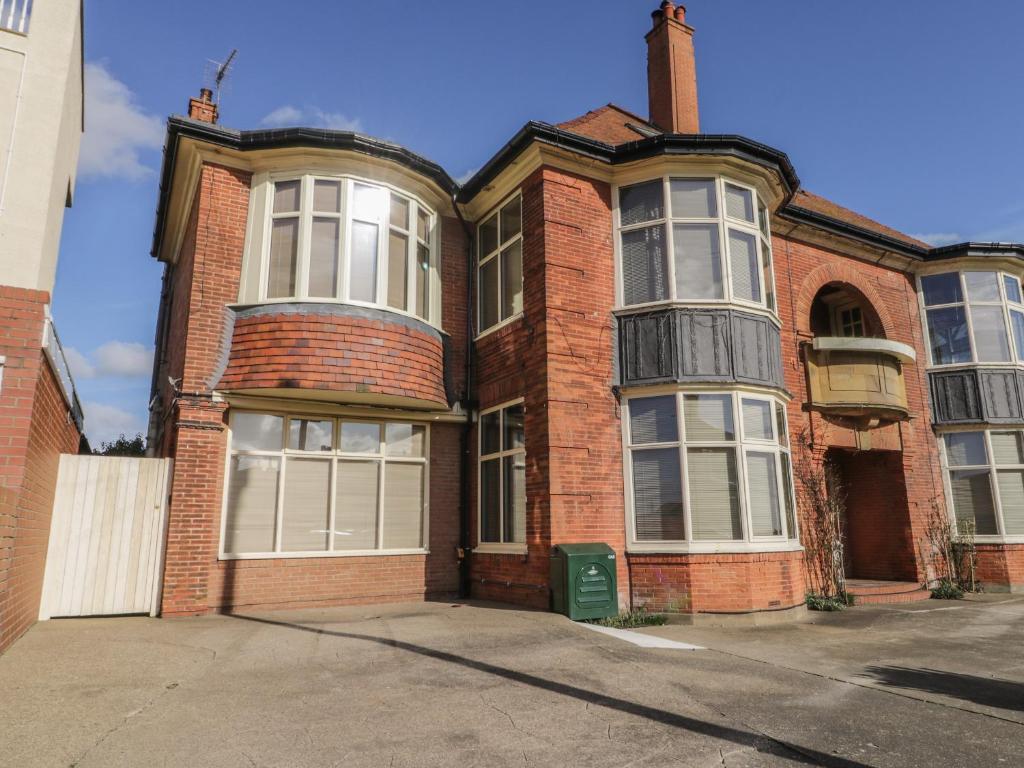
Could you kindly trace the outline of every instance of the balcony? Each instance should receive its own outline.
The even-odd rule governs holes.
[[[857,418],[873,424],[906,420],[909,415],[902,364],[915,361],[915,350],[910,346],[885,339],[854,337],[818,337],[805,347],[811,409],[838,416]]]

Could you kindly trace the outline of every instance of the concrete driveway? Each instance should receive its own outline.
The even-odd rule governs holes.
[[[583,628],[555,615],[480,604],[454,605],[437,603],[163,620],[132,618],[57,620],[38,625],[0,659],[0,764],[12,766],[544,766],[725,766],[732,768],[772,765],[885,766],[1024,766],[1024,598],[1005,598],[955,603],[932,601],[913,606],[863,607],[838,615],[815,615],[814,624],[728,630],[672,626],[644,632],[708,647],[695,651],[642,648]]]

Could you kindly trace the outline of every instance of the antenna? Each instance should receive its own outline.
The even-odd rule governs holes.
[[[229,70],[238,53],[238,49],[233,49],[227,58],[222,62],[211,60],[207,60],[206,72],[203,79],[212,85],[211,89],[214,93],[214,103],[219,105],[221,99],[222,89],[226,90],[229,72]]]

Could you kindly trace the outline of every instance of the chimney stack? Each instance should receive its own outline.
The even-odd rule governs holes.
[[[700,132],[698,111],[693,29],[685,23],[685,6],[675,6],[671,0],[664,0],[659,9],[652,13],[653,29],[647,33],[648,57],[649,120],[656,126],[667,133],[695,134]]]
[[[217,122],[218,116],[217,106],[213,101],[213,95],[210,88],[201,88],[199,98],[192,97],[189,102],[188,115],[191,119],[213,124]]]

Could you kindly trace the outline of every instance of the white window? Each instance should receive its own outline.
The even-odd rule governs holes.
[[[965,271],[929,275],[921,277],[921,291],[928,331],[932,365],[970,363],[1024,363],[1024,304],[1022,300],[1020,281],[1016,276],[992,271]]]
[[[338,300],[389,308],[431,321],[431,272],[436,269],[433,256],[435,214],[412,196],[381,186],[350,178],[326,178],[308,175],[297,178],[277,180],[271,183],[267,241],[261,299],[313,299]]]
[[[526,542],[526,494],[525,481],[526,457],[523,402],[519,401],[483,411],[479,418],[479,543],[484,544],[521,544]]]
[[[718,178],[689,178],[665,177],[620,188],[618,195],[619,258],[622,289],[621,305],[627,307],[666,301],[735,302],[755,305],[774,311],[775,305],[768,212],[753,188]]]
[[[231,413],[231,439],[222,542],[224,555],[257,557],[423,551],[428,447],[427,425],[243,412]]]
[[[991,430],[947,433],[942,438],[951,511],[961,531],[969,523],[978,537],[1004,536],[1024,536],[1024,432],[1017,430]]]
[[[788,439],[784,404],[770,397],[738,392],[676,392],[670,394],[629,398],[625,428],[627,464],[628,507],[631,511],[632,542],[645,546],[657,543],[785,542],[797,538]]]
[[[478,226],[477,235],[478,277],[478,328],[480,333],[521,314],[523,310],[523,273],[522,196],[517,192],[513,197],[507,200]]]

